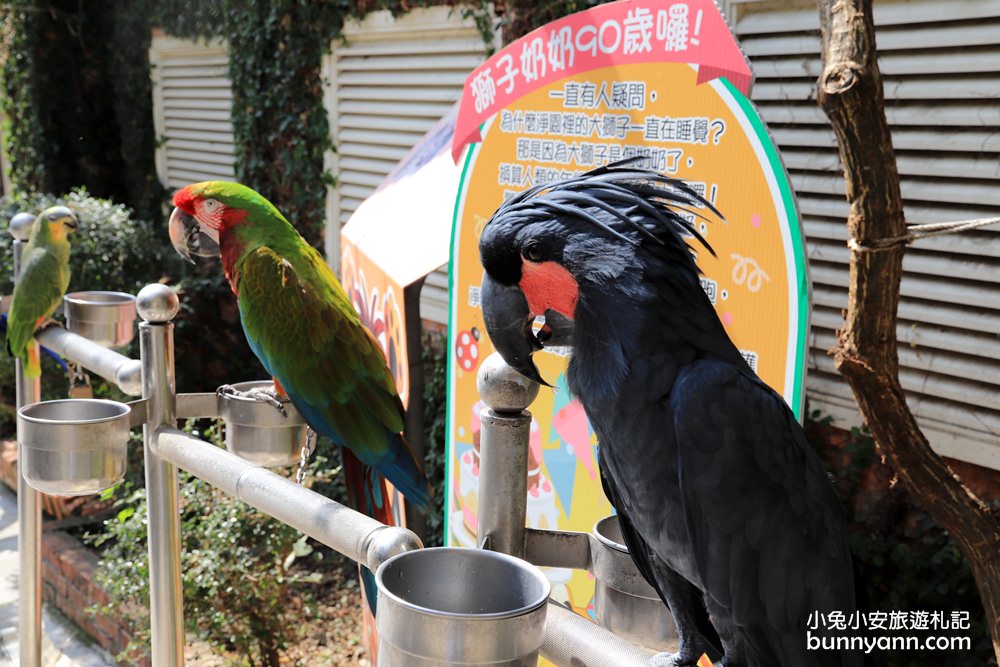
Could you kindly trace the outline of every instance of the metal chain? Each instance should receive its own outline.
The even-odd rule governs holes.
[[[316,437],[316,433],[311,427],[307,427],[306,440],[300,451],[300,458],[298,468],[296,472],[295,480],[298,485],[303,485],[306,478],[306,472],[309,458],[315,449]]]
[[[68,396],[71,398],[93,398],[93,393],[90,376],[82,368],[79,364],[66,358],[67,372],[69,380]]]

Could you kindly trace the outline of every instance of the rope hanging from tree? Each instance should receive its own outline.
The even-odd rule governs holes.
[[[910,226],[907,235],[873,240],[863,244],[856,239],[852,238],[848,240],[847,245],[852,251],[861,252],[876,252],[888,250],[900,246],[905,246],[919,239],[957,233],[976,229],[990,225],[1000,223],[1000,217],[961,221],[934,223]]]

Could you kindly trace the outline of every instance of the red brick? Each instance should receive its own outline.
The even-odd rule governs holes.
[[[53,604],[56,604],[60,597],[56,592],[55,587],[50,583],[46,581],[42,581],[42,597],[43,601]]]
[[[76,588],[70,587],[67,593],[66,599],[68,604],[67,614],[80,624],[86,623],[86,617],[84,613],[85,604],[86,600],[84,595]]]
[[[93,569],[92,565],[82,547],[76,547],[78,548],[68,549],[60,553],[60,568],[71,580],[75,580],[82,574],[87,573]]]
[[[89,633],[104,650],[112,650],[112,642],[110,636],[99,628],[92,633]]]
[[[49,600],[86,633],[112,654],[117,654],[127,646],[130,636],[118,619],[88,613],[87,609],[96,604],[101,605],[108,603],[107,593],[93,581],[99,562],[97,556],[88,550],[77,540],[68,534],[57,531],[43,533],[42,559],[44,589]],[[126,660],[119,664],[131,667],[151,667],[151,661],[145,660]]]
[[[94,620],[93,622],[97,629],[106,633],[110,636],[117,636],[119,629],[119,624],[112,618],[106,615],[99,613],[94,616]]]
[[[49,531],[43,532],[42,541],[43,554],[47,552],[58,555],[66,551],[81,548],[80,542],[68,534],[60,531]]]
[[[102,605],[106,605],[110,602],[106,592],[97,584],[91,581],[88,591],[88,596],[92,604]]]
[[[41,575],[43,584],[47,584],[51,586],[55,594],[59,596],[65,596],[66,590],[66,579],[56,565],[48,561],[42,561],[42,571]]]

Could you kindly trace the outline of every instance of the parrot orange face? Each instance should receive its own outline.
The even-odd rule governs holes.
[[[49,228],[49,233],[53,241],[60,241],[66,239],[68,234],[78,231],[79,227],[79,221],[71,211],[65,207],[54,207],[47,213],[43,213],[41,222],[47,224]]]

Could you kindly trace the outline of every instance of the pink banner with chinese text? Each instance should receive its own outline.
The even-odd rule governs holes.
[[[466,144],[480,140],[479,128],[486,119],[526,94],[577,73],[617,65],[652,62],[682,62],[698,65],[698,84],[723,76],[747,96],[753,79],[750,67],[713,0],[688,0],[677,2],[658,0],[624,0],[599,6],[547,24],[507,46],[471,73],[466,81],[452,144],[452,155],[456,162]]]

